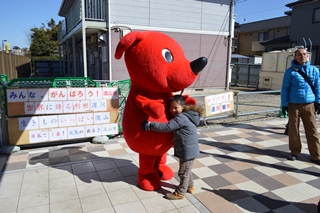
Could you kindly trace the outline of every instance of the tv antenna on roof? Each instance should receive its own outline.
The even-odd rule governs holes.
[[[244,2],[248,0],[235,0],[235,4],[238,3]]]

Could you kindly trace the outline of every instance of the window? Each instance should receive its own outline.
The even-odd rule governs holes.
[[[313,18],[313,23],[319,23],[320,21],[320,8],[316,8],[314,9]]]
[[[258,41],[264,41],[269,39],[269,32],[260,32],[258,35]]]

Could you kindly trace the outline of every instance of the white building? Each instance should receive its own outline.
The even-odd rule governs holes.
[[[118,61],[114,57],[115,48],[123,34],[132,31],[158,31],[166,34],[172,37],[181,45],[185,52],[186,57],[191,61],[203,56],[208,57],[208,64],[199,75],[197,81],[190,87],[197,88],[219,87],[224,88],[229,84],[230,72],[228,60],[230,61],[230,47],[229,43],[233,30],[233,0],[120,0],[62,0],[58,14],[65,18],[62,26],[59,31],[59,47],[68,63],[63,66],[63,72],[65,76],[79,76],[90,77],[95,80],[119,80],[130,79],[123,59]]]

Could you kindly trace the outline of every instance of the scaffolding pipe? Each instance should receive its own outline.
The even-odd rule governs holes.
[[[203,121],[206,127],[207,125],[206,121],[209,120],[219,119],[224,118],[234,117],[234,113],[230,114],[221,116],[211,116],[199,119],[201,120],[199,121]]]
[[[270,91],[263,91],[249,92],[238,92],[238,94],[256,94],[271,93],[279,93],[282,91],[280,90],[270,90],[272,91],[268,90]]]
[[[225,86],[225,90],[229,90],[229,88],[231,80],[231,71],[232,73],[230,66],[231,61],[231,57],[232,49],[231,51],[232,45],[232,41],[234,30],[234,0],[231,0],[230,6],[229,9],[229,33],[228,37],[227,56],[226,73]]]
[[[239,95],[237,93],[236,98],[236,102],[235,113],[235,117],[237,117],[238,111],[238,99]]]
[[[81,0],[81,12],[82,30],[82,42],[83,60],[83,66],[84,76],[82,77],[87,77],[87,59],[86,36],[86,27],[85,10],[85,1],[83,0]]]
[[[230,114],[221,116],[211,116],[199,119],[202,120],[209,120],[218,119],[232,117],[238,118],[236,117],[240,116],[249,115],[263,113],[270,112],[274,112],[280,110],[278,109],[275,109],[271,110],[265,110],[250,112],[237,114],[235,113]]]
[[[104,78],[111,81],[113,79],[112,76],[112,60],[111,56],[112,58],[111,36],[112,36],[111,31],[111,13],[110,15],[111,9],[110,10],[111,5],[110,0],[107,0],[107,5],[108,9],[107,7],[108,19],[108,27],[107,25],[108,29],[108,74],[110,75]]]
[[[238,106],[239,98],[238,100],[239,95],[248,94],[257,94],[274,93],[279,93],[282,91],[278,90],[273,90],[269,91],[265,91],[251,92],[238,92],[236,96],[236,97],[235,118],[239,117],[237,116],[248,115],[261,113],[277,111],[279,109],[275,110],[266,110],[251,112],[246,113],[238,114]]]
[[[262,113],[271,112],[277,111],[280,109],[276,109],[272,110],[264,110],[252,112],[243,113],[236,115],[236,117],[239,116],[249,115]]]
[[[206,121],[208,120],[212,120],[224,118],[235,117],[233,118],[237,119],[237,117],[242,116],[255,114],[271,112],[275,112],[279,110],[280,109],[275,109],[271,110],[264,110],[251,112],[236,114],[238,113],[234,113],[226,115],[220,116],[211,116],[199,119],[204,122],[207,127]]]
[[[234,117],[236,120],[238,116],[241,116],[250,115],[262,113],[273,112],[277,111],[280,109],[265,110],[248,112],[244,113],[238,113],[239,97],[239,95],[252,94],[256,94],[275,93],[279,93],[282,91],[280,90],[273,90],[269,91],[265,91],[247,92],[236,92],[235,103],[235,112],[227,115],[217,116],[211,116],[203,118],[201,118],[201,122],[202,120],[207,127],[207,125],[206,121],[209,120],[211,120],[225,118]],[[194,96],[191,97],[200,96],[205,96],[203,95],[196,95]]]

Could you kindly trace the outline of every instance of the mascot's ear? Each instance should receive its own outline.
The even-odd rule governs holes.
[[[137,42],[141,41],[146,35],[146,33],[138,32],[130,32],[121,39],[118,44],[115,53],[115,57],[116,59],[120,59],[121,58],[123,53],[131,46]]]

